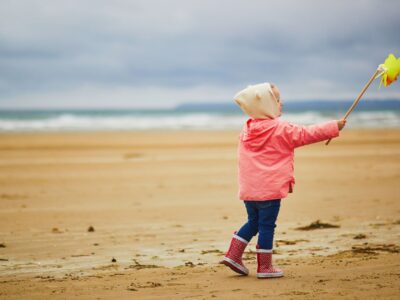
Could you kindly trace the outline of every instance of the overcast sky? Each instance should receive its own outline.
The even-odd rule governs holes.
[[[306,1],[231,1],[124,0],[104,1],[100,0],[60,1],[55,0],[25,1],[0,0],[0,107],[62,108],[67,107],[166,107],[188,102],[229,102],[237,91],[250,84],[268,81],[276,83],[280,87],[283,100],[316,99],[354,99],[377,67],[389,53],[400,55],[400,0]],[[378,81],[367,91],[366,98],[400,98],[400,85],[397,83],[377,91]]]

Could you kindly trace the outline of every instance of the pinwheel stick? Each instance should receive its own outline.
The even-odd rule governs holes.
[[[371,84],[372,82],[382,70],[379,66],[378,68],[374,73],[362,90],[347,112],[346,113],[343,119],[345,119],[345,121],[355,107],[365,92]],[[325,144],[325,145],[329,145],[329,144],[331,140],[330,138]]]

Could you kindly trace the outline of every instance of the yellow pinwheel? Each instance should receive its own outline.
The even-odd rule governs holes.
[[[390,85],[393,81],[396,81],[400,73],[400,58],[396,59],[396,58],[393,54],[389,54],[384,63],[378,66],[384,71],[380,74],[382,76],[381,79],[379,87],[383,84],[385,87]]]

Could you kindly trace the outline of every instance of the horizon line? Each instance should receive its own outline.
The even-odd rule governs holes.
[[[21,111],[26,110],[26,111],[30,110],[34,111],[35,110],[122,110],[126,109],[133,110],[171,110],[178,109],[182,107],[201,106],[215,106],[228,105],[232,104],[234,107],[235,105],[233,101],[206,101],[202,102],[185,102],[179,103],[169,106],[150,107],[118,106],[85,106],[81,107],[77,106],[54,107],[50,106],[38,106],[24,107],[0,106],[0,111],[8,111],[15,110]],[[337,99],[304,99],[288,100],[283,103],[289,104],[293,104],[312,103],[319,102],[320,104],[339,103],[339,102],[346,103],[351,103],[355,100]],[[366,98],[361,102],[400,102],[400,98],[388,98],[384,99],[378,98]]]

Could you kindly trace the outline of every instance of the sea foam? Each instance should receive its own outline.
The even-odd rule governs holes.
[[[130,113],[124,112],[118,113],[114,112],[110,113],[105,112],[99,113],[84,112],[80,111],[76,113],[69,111],[68,113],[62,112],[38,115],[23,115],[16,113],[7,113],[2,112],[0,115],[0,132],[48,131],[113,131],[138,130],[240,130],[247,118],[243,113],[183,112],[148,112],[142,113],[138,112]],[[400,128],[400,111],[363,111],[361,112],[353,112],[349,118],[346,126],[349,128]],[[342,113],[332,112],[304,111],[306,112],[289,112],[283,114],[282,119],[291,122],[299,124],[308,125],[342,117]]]

